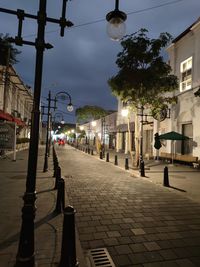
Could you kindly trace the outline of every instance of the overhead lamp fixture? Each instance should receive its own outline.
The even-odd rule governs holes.
[[[96,121],[92,121],[92,126],[95,127],[96,125]]]
[[[58,108],[56,107],[57,97],[59,94],[60,96],[60,98],[64,100],[66,99],[65,94],[67,97],[68,99],[69,97],[69,104],[67,106],[67,110],[70,112],[72,112],[74,108],[72,104],[71,97],[71,96],[68,92],[64,91],[60,91],[62,92],[58,92],[55,96],[55,105],[54,109]]]
[[[74,108],[73,107],[72,103],[70,102],[67,106],[67,110],[70,112],[72,112]]]
[[[121,115],[124,117],[127,117],[129,112],[127,108],[123,108],[121,111]]]
[[[108,35],[111,39],[115,41],[119,41],[125,34],[126,30],[125,20],[127,19],[127,15],[122,11],[119,10],[119,0],[116,0],[115,5],[115,9],[107,14],[106,16],[106,20],[108,21],[107,27],[107,31]]]

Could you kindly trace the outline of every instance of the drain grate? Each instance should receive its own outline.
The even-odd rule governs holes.
[[[98,248],[96,249],[92,249],[87,251],[87,254],[91,267],[116,267],[109,254],[109,253],[106,248]]]

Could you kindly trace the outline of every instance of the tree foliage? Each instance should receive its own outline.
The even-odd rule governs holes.
[[[161,33],[158,39],[150,39],[147,35],[148,31],[145,29],[141,29],[137,32],[126,36],[121,40],[122,52],[118,53],[116,63],[119,68],[117,75],[112,77],[107,81],[114,95],[118,96],[123,101],[129,100],[135,107],[144,106],[152,108],[159,108],[168,104],[166,103],[172,103],[176,101],[176,98],[167,96],[163,93],[175,91],[177,89],[178,85],[177,77],[171,74],[171,68],[164,60],[161,54],[163,49],[171,41],[171,35],[168,33]]]
[[[9,36],[7,33],[6,35],[0,34],[0,65],[6,65],[7,63],[7,59],[9,59],[9,64],[16,64],[18,62],[16,58],[18,54],[22,53],[18,50],[19,49],[14,48],[12,44],[9,41]]]
[[[76,110],[76,115],[78,124],[79,123],[84,123],[92,120],[96,120],[102,117],[107,115],[109,112],[100,107],[96,106],[92,106],[86,105],[77,109]]]

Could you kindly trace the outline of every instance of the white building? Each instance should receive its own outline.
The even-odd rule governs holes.
[[[0,120],[11,121],[15,122],[17,126],[17,133],[19,138],[27,138],[30,134],[30,128],[31,114],[33,102],[33,95],[30,87],[26,86],[20,78],[13,67],[11,66],[8,67],[0,65]]]
[[[199,90],[199,96],[200,94],[200,19],[199,19],[177,37],[173,41],[167,49],[169,57],[169,63],[172,69],[172,73],[178,77],[179,83],[179,89],[174,93],[178,98],[177,104],[170,106],[170,116],[161,122],[155,120],[149,116],[147,117],[143,116],[143,129],[142,133],[143,141],[143,157],[158,156],[158,152],[154,147],[154,134],[157,133],[161,134],[173,131],[180,133],[190,138],[189,140],[179,141],[175,141],[173,146],[171,146],[172,141],[162,141],[163,146],[159,151],[160,155],[173,152],[178,155],[189,155],[197,157],[200,159],[200,124],[197,117],[200,115],[200,96],[195,97],[194,93]],[[140,110],[136,111],[139,116],[134,116],[133,110],[129,119],[130,121],[131,138],[128,137],[127,123],[128,123],[127,117],[123,117],[121,113],[122,111],[123,105],[119,98],[118,104],[117,133],[117,151],[123,151],[127,154],[130,149],[134,151],[134,136],[138,136],[136,142],[140,143],[141,135],[141,125]],[[140,126],[139,133],[134,133],[134,124],[136,121]],[[144,110],[144,114],[149,114],[148,111]],[[129,142],[131,142],[131,146],[129,146]]]
[[[114,149],[116,146],[116,133],[117,129],[116,128],[117,112],[114,112],[110,114],[99,119],[80,125],[79,127],[85,131],[86,135],[86,136],[85,140],[82,140],[82,143],[86,143],[90,145],[90,146],[94,146],[98,147],[98,144],[104,144],[105,148],[108,149]]]
[[[200,97],[195,97],[194,93],[200,88],[200,19],[199,19],[178,36],[174,39],[171,45],[167,49],[170,59],[169,63],[172,69],[172,73],[178,77],[179,81],[179,89],[175,93],[178,98],[178,104],[171,106],[171,118],[162,122],[154,127],[154,132],[164,133],[172,131],[175,131],[190,137],[190,141],[177,141],[175,147],[175,153],[178,154],[195,156],[200,158],[200,125],[199,121],[200,109]],[[170,142],[166,141],[166,147],[161,147],[161,152],[164,151],[171,153],[171,149]]]

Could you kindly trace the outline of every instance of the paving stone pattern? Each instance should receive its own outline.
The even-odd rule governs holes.
[[[62,172],[62,177],[65,178],[66,189],[70,204],[76,209],[76,223],[81,244],[84,250],[95,248],[106,247],[117,267],[123,266],[164,267],[175,267],[179,266],[184,267],[200,266],[200,205],[197,203],[169,189],[153,183],[144,178],[139,178],[135,177],[128,172],[85,153],[67,146],[61,148],[57,146],[57,152]]]

